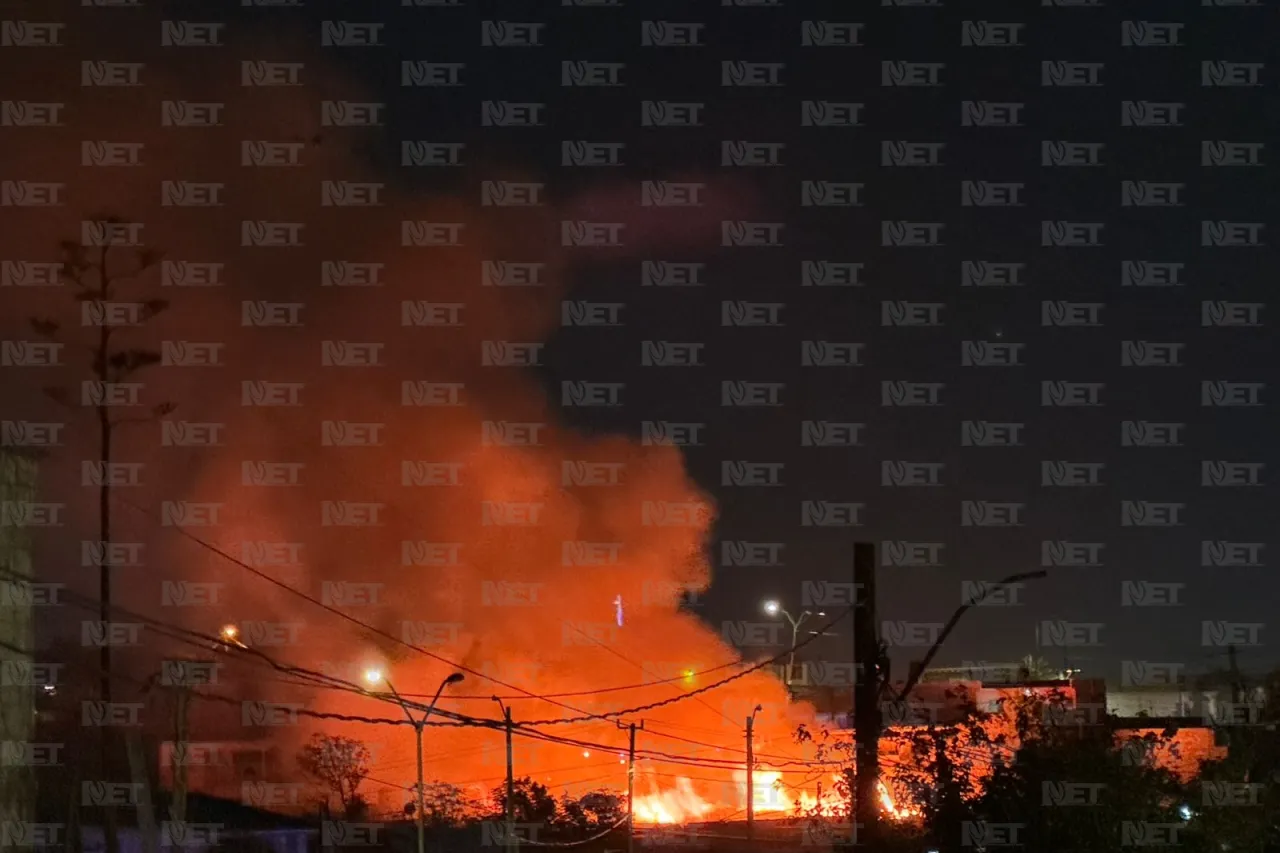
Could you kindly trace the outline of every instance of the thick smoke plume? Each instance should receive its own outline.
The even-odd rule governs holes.
[[[109,212],[143,225],[142,240],[174,261],[222,263],[223,287],[165,287],[156,268],[118,297],[167,297],[171,309],[120,339],[159,349],[164,341],[217,344],[220,367],[156,367],[141,375],[143,404],[176,403],[167,420],[222,425],[218,448],[164,446],[159,422],[122,428],[115,458],[144,464],[141,486],[118,490],[121,499],[148,507],[148,517],[115,504],[114,539],[143,545],[144,566],[116,569],[117,603],[202,632],[233,621],[279,660],[350,678],[377,667],[405,694],[430,694],[455,666],[377,636],[269,584],[161,524],[164,501],[219,503],[216,527],[187,529],[237,559],[291,552],[299,562],[262,570],[372,626],[472,670],[440,707],[486,718],[499,714],[489,695],[583,693],[551,702],[508,697],[516,721],[597,713],[667,700],[737,670],[683,677],[736,660],[737,653],[702,622],[678,608],[679,591],[706,589],[711,573],[703,551],[715,511],[687,475],[678,450],[576,432],[561,424],[559,389],[545,390],[533,371],[482,364],[485,342],[543,343],[559,324],[565,268],[600,260],[674,257],[715,245],[720,219],[742,216],[750,194],[710,178],[706,208],[641,222],[638,178],[529,210],[480,208],[480,179],[521,180],[521,169],[488,163],[460,198],[403,189],[365,153],[389,141],[368,130],[321,125],[321,100],[381,101],[323,60],[315,33],[295,37],[230,25],[225,49],[161,51],[156,45],[158,24],[144,13],[56,16],[46,6],[28,20],[67,20],[63,50],[28,51],[11,95],[35,103],[63,103],[59,128],[6,128],[0,135],[4,180],[65,183],[60,208],[0,208],[3,260],[55,261],[58,241],[81,238],[82,221]],[[80,485],[80,460],[97,458],[91,410],[64,412],[40,393],[43,385],[63,384],[77,402],[92,338],[63,289],[12,287],[5,292],[4,339],[31,340],[27,316],[58,317],[64,368],[4,368],[5,420],[65,421],[64,444],[43,464],[47,499],[66,502],[65,528],[40,543],[41,572],[81,593],[96,595],[97,568],[81,566],[80,540],[96,538],[96,492]],[[743,718],[761,703],[756,749],[767,755],[799,755],[789,741],[790,725],[805,718],[775,679],[757,673],[699,697],[639,714],[650,727],[641,744],[667,753],[741,759]],[[623,785],[625,735],[610,720],[555,728],[556,733],[614,746],[608,754],[529,741],[517,749],[517,772],[560,784]],[[500,732],[447,728],[428,731],[428,777],[496,785],[505,770]],[[250,698],[306,702],[310,709],[395,718],[400,709],[365,696],[299,689],[229,664],[227,689]],[[351,725],[342,732],[381,745],[374,777],[393,784],[413,783],[411,731]],[[621,250],[560,249],[560,219],[628,223]],[[81,59],[144,63],[140,87],[81,87]],[[300,87],[241,87],[241,60],[304,62]],[[321,206],[322,180],[381,182],[381,207],[361,209]],[[481,262],[500,260],[545,263],[540,287],[482,287]],[[461,247],[407,248],[400,245],[402,221],[464,223]],[[240,242],[244,220],[303,223],[301,247],[245,248]],[[164,180],[224,183],[221,208],[163,207]],[[162,102],[224,103],[220,128],[162,127]],[[243,166],[242,143],[251,139],[301,144],[299,167]],[[325,261],[382,263],[380,287],[322,286]],[[224,584],[208,607],[162,607],[163,580]],[[140,166],[83,166],[86,140],[141,144]],[[245,301],[300,305],[296,327],[245,326]],[[325,366],[326,341],[376,345],[379,367]],[[245,381],[294,383],[298,406],[247,406]],[[406,405],[404,382],[454,383],[459,406]],[[325,446],[325,421],[376,426],[377,446]],[[537,424],[538,446],[514,447],[486,441],[485,423]],[[246,485],[246,467],[264,463],[297,463],[297,485]],[[428,300],[456,325],[402,326],[405,300]],[[371,527],[333,525],[341,503],[374,505]],[[703,507],[686,525],[653,524],[660,507]],[[708,769],[654,764],[654,773],[733,778]],[[518,512],[535,513],[537,524],[514,526],[492,523]],[[573,371],[578,379],[611,382],[586,362]],[[659,736],[664,733],[726,747],[723,753]],[[646,688],[591,694],[592,690],[672,679]],[[623,600],[624,626],[616,625],[616,597]]]

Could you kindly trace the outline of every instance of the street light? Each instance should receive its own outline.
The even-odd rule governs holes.
[[[424,814],[425,806],[422,740],[425,723],[433,711],[440,696],[447,686],[460,682],[465,678],[461,672],[452,673],[442,681],[421,719],[415,719],[408,706],[389,680],[381,670],[372,667],[364,673],[365,679],[371,686],[381,683],[385,683],[389,692],[405,713],[413,727],[415,732],[417,775],[417,805],[416,809],[417,853],[425,853],[425,829]]]
[[[803,611],[799,618],[795,618],[776,601],[771,599],[764,602],[762,606],[765,613],[771,616],[782,615],[792,627],[793,633],[791,648],[788,660],[786,681],[789,687],[794,680],[794,667],[796,647],[798,643],[798,635],[800,627],[808,617],[816,614],[807,610]],[[825,616],[825,612],[817,612],[818,617]]]
[[[213,644],[213,648],[216,649],[220,646],[235,646],[242,649],[249,649],[240,638],[240,629],[235,623],[228,623],[219,630],[219,642]]]

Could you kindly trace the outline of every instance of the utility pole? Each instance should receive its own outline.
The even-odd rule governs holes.
[[[1236,645],[1228,645],[1227,652],[1229,668],[1231,677],[1232,699],[1233,703],[1241,703],[1245,701],[1245,690],[1239,666]]]
[[[629,726],[628,774],[627,812],[628,816],[628,853],[634,853],[634,797],[635,763],[636,731],[644,729],[644,722],[642,721],[638,724],[632,722]],[[620,730],[625,727],[619,720],[616,724]]]
[[[18,674],[33,673],[34,636],[30,527],[0,518],[0,619],[0,667]],[[36,705],[36,687],[20,676],[0,685],[0,740],[26,742],[35,741]],[[20,448],[0,448],[0,499],[6,517],[15,505],[19,512],[31,505],[37,495],[37,462]],[[21,823],[35,820],[36,781],[33,768],[20,761],[0,761],[0,820]]]
[[[855,667],[858,677],[854,700],[855,751],[855,836],[860,844],[874,844],[879,836],[879,753],[878,749],[881,730],[879,658],[875,577],[875,547],[873,543],[858,542],[854,546],[854,645]]]
[[[505,840],[508,853],[514,853],[517,846],[514,835],[514,779],[513,756],[513,723],[510,709],[506,707],[495,697],[502,709],[505,727],[506,739],[506,759],[507,771],[505,821]]]
[[[762,706],[757,705],[750,716],[746,717],[746,785],[747,807],[747,831],[748,843],[752,844],[755,839],[754,779],[753,778],[754,756],[753,746],[754,716],[762,710]]]
[[[174,749],[171,755],[171,768],[173,780],[173,796],[169,820],[181,823],[185,823],[188,787],[188,763],[186,759],[188,739],[188,720],[190,696],[190,689],[185,683],[178,686],[175,692]]]

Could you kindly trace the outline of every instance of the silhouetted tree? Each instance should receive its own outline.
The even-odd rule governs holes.
[[[437,781],[426,783],[424,787],[424,819],[427,825],[435,827],[453,826],[462,825],[476,810],[477,804],[473,803],[462,789],[452,784]],[[414,816],[416,809],[416,797],[405,806],[405,815]]]
[[[526,776],[513,780],[513,809],[514,821],[518,823],[536,823],[546,826],[552,824],[557,811],[557,802],[545,786]],[[494,788],[491,797],[498,810],[500,817],[505,815],[507,800],[507,790],[504,784]]]
[[[576,799],[565,797],[560,801],[559,823],[568,828],[584,831],[594,831],[615,825],[626,815],[626,806],[625,799],[614,791],[598,790],[587,793]]]
[[[138,398],[139,384],[127,381],[146,368],[163,362],[160,352],[120,342],[119,336],[144,325],[169,307],[167,301],[129,292],[160,260],[161,254],[137,243],[137,227],[116,216],[108,215],[83,223],[81,240],[64,240],[59,243],[60,277],[78,308],[77,325],[90,331],[89,339],[75,342],[87,346],[90,356],[89,379],[81,382],[77,396],[61,385],[43,389],[52,400],[72,410],[92,409],[98,425],[98,466],[94,475],[98,488],[98,550],[101,622],[111,622],[111,517],[110,494],[112,483],[113,439],[119,426],[152,422],[174,410],[168,401],[145,408]],[[100,700],[111,702],[111,645],[104,641],[100,648]],[[31,317],[31,328],[48,342],[59,343],[60,323],[48,318]],[[106,807],[107,853],[117,853],[119,846],[114,808]],[[99,755],[100,773],[108,772],[108,727],[103,726]],[[146,415],[121,415],[120,409],[141,409]]]
[[[367,747],[360,741],[348,738],[317,733],[299,752],[297,762],[301,771],[326,790],[326,801],[330,795],[336,795],[344,813],[357,808],[362,801],[357,792],[369,772],[370,753]]]
[[[1045,699],[1034,697],[1018,702],[1014,715],[1019,745],[1011,761],[997,763],[981,794],[970,804],[973,817],[961,825],[959,838],[944,839],[947,849],[1012,843],[1045,853],[1093,851],[1110,851],[1137,844],[1178,843],[1177,833],[1186,825],[1181,813],[1186,791],[1174,775],[1146,761],[1133,761],[1134,752],[1117,743],[1110,726],[1093,724],[1066,724],[1053,713],[1045,713]]]

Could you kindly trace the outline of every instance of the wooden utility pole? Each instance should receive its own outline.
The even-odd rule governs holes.
[[[632,723],[628,726],[629,730],[627,810],[628,820],[628,853],[634,853],[634,794],[636,731],[645,729],[643,720],[639,724]],[[625,727],[619,720],[616,724],[620,729]]]
[[[1246,699],[1246,692],[1238,661],[1236,645],[1229,645],[1227,649],[1228,662],[1231,681],[1232,703],[1243,703]],[[1237,712],[1233,708],[1233,714]]]
[[[879,647],[875,579],[875,545],[861,542],[854,545],[854,645],[855,667],[858,677],[854,699],[855,757],[855,830],[857,841],[863,844],[874,844],[879,835],[879,742],[882,725],[880,703]]]
[[[188,788],[188,764],[186,758],[188,739],[188,721],[190,698],[190,687],[184,684],[177,687],[175,691],[174,722],[174,748],[171,753],[171,773],[173,781],[172,803],[170,809],[170,821],[185,823]]]
[[[505,840],[508,853],[514,853],[517,847],[514,832],[514,779],[513,756],[513,726],[510,708],[503,707],[506,738],[506,760],[507,770],[505,822]]]
[[[0,631],[0,741],[15,742],[19,750],[35,739],[36,682],[39,678],[33,657],[34,642],[33,603],[30,530],[26,516],[36,496],[37,465],[34,458],[4,448],[0,454],[0,519]],[[0,820],[26,824],[35,820],[35,779],[32,767],[20,760],[0,762]]]

